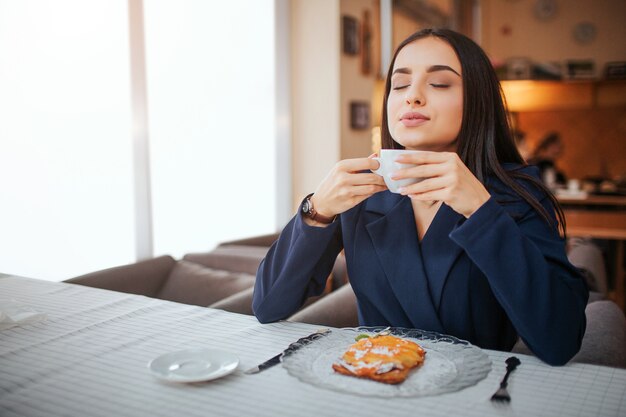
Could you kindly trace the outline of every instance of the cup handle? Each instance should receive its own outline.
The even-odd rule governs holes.
[[[380,176],[384,176],[382,172],[380,172],[382,168],[382,161],[380,157],[372,157],[371,159],[375,160],[379,162],[379,168],[375,170],[372,170],[370,171]]]

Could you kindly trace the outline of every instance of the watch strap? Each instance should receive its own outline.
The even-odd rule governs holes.
[[[303,214],[315,221],[321,223],[326,224],[330,224],[335,220],[336,216],[331,217],[325,216],[317,212],[314,207],[311,201],[311,198],[314,193],[311,193],[305,197],[301,205]],[[306,203],[306,209],[304,208]]]

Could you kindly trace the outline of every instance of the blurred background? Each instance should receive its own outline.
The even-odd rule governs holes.
[[[546,177],[566,199],[592,195],[621,197],[626,191],[626,0],[239,0],[235,1],[169,0],[0,0],[0,272],[56,280],[157,255],[209,250],[220,242],[281,230],[298,206],[339,159],[367,156],[378,149],[383,80],[395,45],[414,31],[432,26],[453,28],[470,36],[486,50],[500,76],[520,148],[531,161],[544,138],[557,135],[559,148],[550,155],[561,177]]]

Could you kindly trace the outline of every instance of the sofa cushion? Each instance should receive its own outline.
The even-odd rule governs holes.
[[[280,234],[278,233],[272,233],[270,234],[262,235],[241,239],[223,242],[220,243],[219,246],[242,246],[258,246],[265,247],[269,248],[278,238]]]
[[[269,250],[269,247],[265,247],[242,245],[231,245],[227,246],[220,246],[209,252],[199,253],[190,253],[185,255],[183,259],[192,262],[212,268],[226,270],[244,272],[250,274],[255,275],[259,265]]]
[[[614,367],[626,368],[626,319],[623,312],[618,305],[611,301],[606,300],[591,303],[587,305],[586,310],[587,326],[580,352],[573,358],[573,362],[581,362]]]
[[[208,307],[213,308],[220,309],[231,312],[249,315],[253,315],[252,304],[252,298],[253,296],[254,288],[253,286],[224,298],[208,306]]]
[[[568,243],[569,248],[567,254],[569,261],[580,270],[584,277],[590,290],[599,292],[603,294],[607,294],[607,276],[603,253],[599,246],[590,239],[575,237],[569,238]]]
[[[150,297],[156,297],[177,262],[170,255],[165,255],[155,258],[141,261],[131,264],[114,267],[90,273],[67,280],[66,282],[76,284],[128,293],[144,295]]]
[[[359,325],[356,296],[349,283],[345,285],[320,299],[306,306],[287,319],[290,321],[301,322],[320,325],[336,327],[354,327]]]
[[[241,291],[254,285],[255,276],[250,274],[209,268],[189,261],[181,260],[173,268],[168,279],[158,294],[157,298],[189,304],[207,306],[230,295]]]
[[[626,320],[624,314],[614,302],[606,300],[593,302],[587,305],[585,310],[587,322],[585,334],[583,338],[581,348],[571,361],[614,367],[626,368]],[[513,348],[512,352],[532,355],[533,353],[520,338]]]

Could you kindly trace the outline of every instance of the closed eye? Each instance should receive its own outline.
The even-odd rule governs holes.
[[[431,83],[430,85],[434,87],[435,88],[447,88],[451,86],[447,84],[441,84]]]
[[[408,85],[403,85],[394,87],[391,89],[396,90],[400,90],[408,87],[410,85],[406,84]]]

